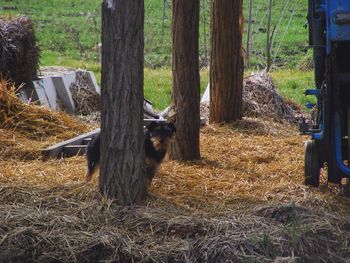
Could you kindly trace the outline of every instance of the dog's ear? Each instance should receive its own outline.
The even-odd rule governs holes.
[[[156,123],[158,122],[152,121],[147,127],[148,130],[151,131],[156,128],[158,124]]]
[[[172,132],[176,132],[176,128],[174,124],[173,123],[169,123],[168,126]]]

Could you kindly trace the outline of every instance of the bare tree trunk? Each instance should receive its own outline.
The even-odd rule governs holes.
[[[212,9],[211,36],[211,51],[210,74],[210,122],[217,122],[217,123],[233,121],[242,118],[242,98],[243,76],[242,36],[243,19],[242,12],[242,0],[213,0]]]
[[[166,14],[166,1],[168,0],[162,0],[164,1],[163,4],[163,13],[162,20],[161,35],[161,43],[163,43],[164,31],[165,22]]]
[[[202,0],[203,4],[202,5],[203,25],[203,36],[204,50],[204,54],[205,66],[208,67],[208,58],[207,41],[207,33],[206,26],[207,22],[206,15],[206,0]]]
[[[267,29],[266,49],[267,63],[266,71],[269,72],[271,68],[271,25],[272,7],[272,0],[269,0],[268,12]]]
[[[199,110],[200,106],[200,88],[199,65],[199,22],[200,0],[173,0],[173,11],[172,34],[173,48],[172,55],[173,88],[172,101],[177,113],[176,118],[176,124],[177,130],[175,139],[170,148],[170,158],[178,160],[193,160],[200,159],[199,140],[200,118]]]
[[[144,30],[144,0],[104,0],[102,6],[102,82],[101,151],[101,172],[99,182],[100,193],[105,194],[110,198],[116,198],[121,205],[128,205],[146,200],[147,192],[146,187],[145,164],[143,140],[143,98]]]
[[[247,46],[246,51],[247,67],[250,68],[251,66],[251,49],[252,45],[251,41],[252,37],[252,14],[253,4],[253,0],[250,0],[249,5],[249,14],[247,38]]]

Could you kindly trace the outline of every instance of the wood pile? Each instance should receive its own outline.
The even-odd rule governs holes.
[[[70,87],[71,94],[76,108],[76,114],[79,114],[85,116],[89,115],[94,114],[101,111],[101,102],[100,95],[95,91],[94,87],[91,87],[91,81],[87,80],[87,75],[80,71],[76,71],[76,80]]]
[[[275,122],[297,124],[301,117],[305,115],[300,106],[284,98],[278,93],[271,77],[266,72],[260,72],[245,78],[243,82],[243,116],[248,117],[277,121]],[[209,102],[201,102],[201,117],[209,118]]]
[[[279,95],[270,76],[264,72],[261,72],[244,79],[243,97],[244,105],[243,103],[244,113],[245,116],[262,118],[269,118],[275,121],[282,122],[297,123],[300,118],[302,114],[301,110],[297,111],[290,104],[286,99]]]

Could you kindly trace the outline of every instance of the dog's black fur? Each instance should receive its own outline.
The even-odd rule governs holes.
[[[146,160],[147,174],[148,185],[150,185],[153,178],[157,172],[160,165],[166,154],[168,147],[169,143],[173,136],[176,131],[176,126],[172,123],[160,123],[152,122],[147,128],[144,133],[144,143]]]
[[[175,125],[171,123],[163,123],[151,122],[146,128],[144,132],[144,144],[146,160],[147,173],[147,177],[148,185],[150,185],[152,180],[156,173],[158,169],[160,164],[164,158],[166,154],[169,143],[173,136],[176,131]],[[99,167],[100,155],[100,133],[88,144],[87,148],[86,153],[88,168],[86,175],[86,181],[90,181],[93,175]]]
[[[92,141],[87,145],[86,152],[87,163],[88,169],[86,175],[86,181],[90,181],[94,173],[98,170],[99,166],[100,158],[100,132],[98,135],[94,137]]]

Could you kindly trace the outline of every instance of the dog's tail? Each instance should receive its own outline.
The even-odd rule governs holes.
[[[99,163],[94,163],[95,162],[91,163],[88,163],[88,169],[86,174],[85,177],[86,182],[87,182],[91,181],[92,177],[99,168]]]
[[[100,135],[97,135],[88,145],[86,150],[87,166],[87,172],[85,178],[85,179],[88,183],[91,179],[94,173],[98,170],[99,166],[100,156]]]

